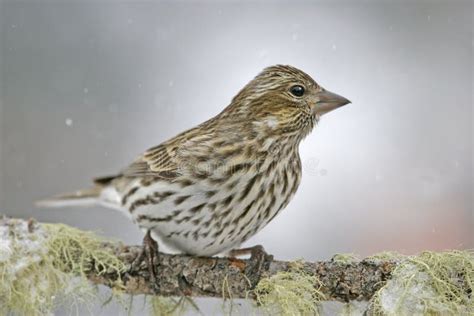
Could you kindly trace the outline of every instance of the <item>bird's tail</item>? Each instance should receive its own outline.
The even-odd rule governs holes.
[[[49,208],[54,208],[74,206],[87,206],[96,205],[101,203],[101,195],[104,188],[99,186],[96,186],[91,188],[77,191],[75,192],[58,195],[53,197],[42,200],[36,202],[36,207]]]
[[[121,200],[121,196],[113,184],[113,180],[117,178],[117,176],[108,176],[110,177],[105,177],[94,179],[94,186],[88,189],[81,190],[71,193],[64,194],[36,202],[36,207],[49,208],[56,208],[74,206],[84,206],[101,205],[113,209],[122,210]]]

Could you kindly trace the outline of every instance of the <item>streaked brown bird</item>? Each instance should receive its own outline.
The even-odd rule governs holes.
[[[302,170],[298,147],[303,138],[310,133],[322,115],[351,102],[345,98],[322,88],[305,72],[290,66],[277,65],[266,68],[245,86],[222,112],[205,122],[147,151],[136,159],[130,166],[115,176],[96,179],[93,188],[57,197],[40,204],[47,206],[97,204],[123,211],[150,236],[170,247],[185,253],[202,256],[209,256],[237,247],[267,225],[289,202],[297,190],[301,179]]]

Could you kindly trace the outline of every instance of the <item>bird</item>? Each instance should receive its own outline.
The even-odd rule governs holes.
[[[123,212],[146,233],[145,237],[185,254],[200,256],[211,256],[237,248],[273,220],[288,204],[298,189],[302,175],[302,166],[299,153],[299,144],[315,127],[323,115],[351,102],[349,100],[322,87],[308,74],[292,66],[286,65],[274,65],[264,69],[238,92],[220,113],[206,121],[146,151],[125,168],[113,176],[97,178],[89,189],[57,196],[39,203],[40,206],[55,207],[83,205],[100,205]]]

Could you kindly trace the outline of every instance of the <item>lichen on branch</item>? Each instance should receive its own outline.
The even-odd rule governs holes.
[[[158,289],[150,283],[149,271],[144,263],[140,267],[131,264],[141,251],[141,246],[128,246],[61,224],[41,224],[31,220],[0,218],[0,314],[47,315],[60,305],[74,306],[74,304],[83,306],[94,302],[96,294],[94,285],[104,285],[112,288],[115,296],[143,294],[155,296],[150,301],[152,313],[159,315],[179,310],[173,302],[182,302],[184,297],[212,297],[253,299],[261,310],[271,314],[289,315],[296,314],[319,314],[321,301],[327,300],[350,301],[371,301],[366,315],[419,314],[436,315],[474,314],[473,292],[474,268],[474,254],[469,251],[425,252],[417,256],[405,256],[387,252],[361,260],[353,255],[336,255],[331,261],[315,262],[290,262],[274,260],[261,271],[253,271],[249,259],[223,258],[203,258],[184,255],[161,254],[158,263]]]
[[[22,315],[47,315],[59,305],[68,305],[72,307],[85,304],[93,301],[95,295],[93,286],[86,277],[90,274],[101,274],[112,271],[118,275],[126,271],[126,265],[112,253],[103,247],[104,241],[94,234],[86,232],[61,224],[39,224],[32,220],[28,221],[8,219],[0,219],[0,314],[14,313]]]

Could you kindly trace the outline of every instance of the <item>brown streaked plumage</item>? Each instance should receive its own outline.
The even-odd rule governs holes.
[[[144,230],[149,231],[163,243],[185,253],[205,256],[225,251],[237,246],[255,234],[273,219],[289,202],[296,191],[301,179],[301,164],[298,149],[300,142],[314,128],[321,115],[350,102],[344,98],[323,89],[309,75],[291,66],[276,65],[265,69],[242,89],[222,112],[209,120],[145,152],[117,176],[96,179],[94,188],[63,196],[42,203],[49,206],[90,202],[100,204],[123,211]]]

